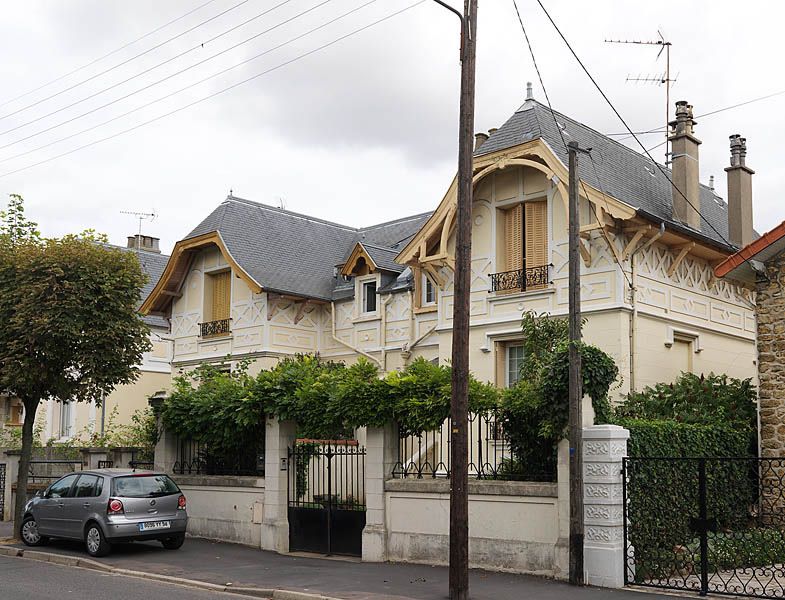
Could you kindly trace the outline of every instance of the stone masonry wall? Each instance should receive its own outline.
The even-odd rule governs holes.
[[[766,263],[768,280],[758,283],[757,310],[760,415],[761,423],[761,456],[785,456],[785,254],[782,254]]]

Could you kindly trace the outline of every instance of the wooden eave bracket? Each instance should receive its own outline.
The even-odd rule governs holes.
[[[281,294],[268,292],[267,297],[267,320],[270,321],[279,311],[281,307],[281,301],[285,301],[287,307],[295,303],[298,307],[294,319],[294,324],[299,323],[305,315],[307,307],[318,304],[322,304],[325,302],[308,298],[302,298]]]
[[[584,240],[579,239],[579,250],[584,262],[586,267],[591,267],[591,253],[589,248],[584,242]]]
[[[298,324],[302,319],[304,317],[306,308],[311,304],[311,300],[305,300],[305,301],[298,303],[298,308],[294,318],[294,324]]]
[[[627,260],[635,250],[643,237],[651,230],[651,225],[647,225],[639,228],[638,227],[633,236],[627,244],[623,251],[622,256],[623,260]]]
[[[695,246],[695,242],[690,242],[680,247],[680,251],[669,268],[667,272],[667,276],[670,277],[673,275],[681,263],[688,254]]]

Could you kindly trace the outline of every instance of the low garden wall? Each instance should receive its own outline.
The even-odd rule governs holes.
[[[530,573],[562,578],[567,574],[567,549],[564,526],[560,518],[560,502],[557,483],[532,483],[508,481],[480,481],[469,482],[469,560],[472,567],[505,571]],[[447,564],[449,557],[449,480],[392,479],[385,482],[385,493],[388,560],[433,564]]]
[[[186,496],[189,516],[188,533],[194,536],[260,547],[261,541],[261,526],[264,516],[265,478],[234,476],[192,475],[172,475]]]

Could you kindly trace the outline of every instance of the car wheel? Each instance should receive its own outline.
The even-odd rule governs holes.
[[[176,550],[182,547],[184,543],[185,539],[185,535],[183,534],[161,540],[163,547],[168,550]]]
[[[85,543],[88,554],[94,557],[99,557],[106,556],[111,550],[111,545],[106,539],[100,527],[95,523],[89,523],[85,531]]]
[[[24,544],[28,546],[38,546],[45,545],[49,541],[47,537],[41,535],[38,529],[38,525],[33,516],[27,516],[23,521],[20,530],[20,536]]]

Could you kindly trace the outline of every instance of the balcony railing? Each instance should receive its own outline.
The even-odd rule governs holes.
[[[230,334],[230,323],[231,319],[220,319],[222,320],[208,321],[210,322],[199,323],[200,331],[200,337],[209,337],[226,334]]]
[[[523,291],[534,288],[541,288],[548,285],[549,265],[544,265],[530,268],[490,274],[491,292],[510,291]]]

